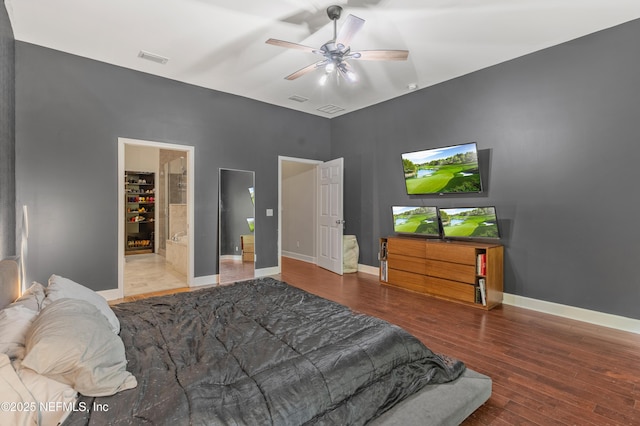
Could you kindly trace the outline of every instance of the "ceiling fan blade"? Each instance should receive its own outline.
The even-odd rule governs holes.
[[[326,63],[326,62],[327,61],[323,60],[310,65],[303,68],[285,77],[285,79],[290,80],[294,80],[304,75],[313,71],[319,67]]]
[[[344,46],[350,46],[351,41],[354,36],[358,33],[363,26],[365,22],[365,20],[350,14],[346,18],[344,23],[341,27],[336,37],[335,44],[341,44]]]
[[[312,53],[316,50],[315,48],[295,43],[276,39],[270,38],[264,43],[270,44],[276,46],[287,48],[300,50]]]
[[[382,61],[398,61],[407,60],[410,51],[404,50],[365,50],[361,51],[355,52],[350,55],[353,59],[363,60]]]

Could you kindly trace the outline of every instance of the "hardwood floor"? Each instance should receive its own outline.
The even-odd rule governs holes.
[[[219,259],[219,280],[220,284],[225,284],[252,278],[255,272],[253,262],[246,262],[241,260],[223,259]]]
[[[462,359],[468,367],[491,377],[493,381],[493,391],[491,399],[467,419],[463,425],[640,425],[640,335],[607,328],[506,305],[487,312],[411,292],[380,285],[376,276],[360,273],[338,276],[314,265],[287,258],[282,258],[282,273],[275,277],[310,292],[346,305],[357,311],[382,318],[408,330],[433,350]]]

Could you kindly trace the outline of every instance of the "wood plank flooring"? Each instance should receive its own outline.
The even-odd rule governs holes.
[[[463,425],[640,425],[640,335],[607,328],[511,306],[504,305],[488,312],[403,290],[380,285],[376,276],[360,273],[339,276],[311,264],[283,257],[281,274],[275,277],[310,292],[346,305],[357,311],[382,318],[408,330],[433,350],[462,359],[468,367],[492,377],[493,391],[491,399],[467,419]]]

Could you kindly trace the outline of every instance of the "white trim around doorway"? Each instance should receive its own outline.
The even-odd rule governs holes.
[[[183,151],[187,153],[187,177],[189,184],[187,190],[187,207],[188,229],[189,238],[188,247],[187,285],[192,287],[195,283],[194,274],[194,238],[195,234],[194,207],[194,194],[195,178],[194,162],[195,147],[193,146],[151,141],[122,138],[118,138],[118,231],[117,235],[118,243],[118,286],[117,291],[112,290],[108,294],[104,294],[104,297],[110,300],[124,297],[124,260],[125,256],[124,249],[125,243],[124,238],[125,230],[124,225],[125,217],[124,213],[125,209],[125,184],[124,180],[125,168],[125,145],[133,145],[151,147],[161,149]]]

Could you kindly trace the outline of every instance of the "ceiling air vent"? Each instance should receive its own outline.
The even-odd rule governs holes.
[[[333,114],[335,113],[344,111],[345,109],[335,105],[329,104],[319,108],[318,107],[318,111],[324,112],[328,114]]]
[[[161,64],[165,64],[168,62],[169,58],[155,54],[141,50],[138,55],[138,57],[154,62]]]
[[[308,101],[310,99],[297,95],[293,95],[288,98],[289,99],[297,102],[301,102],[300,103]]]

